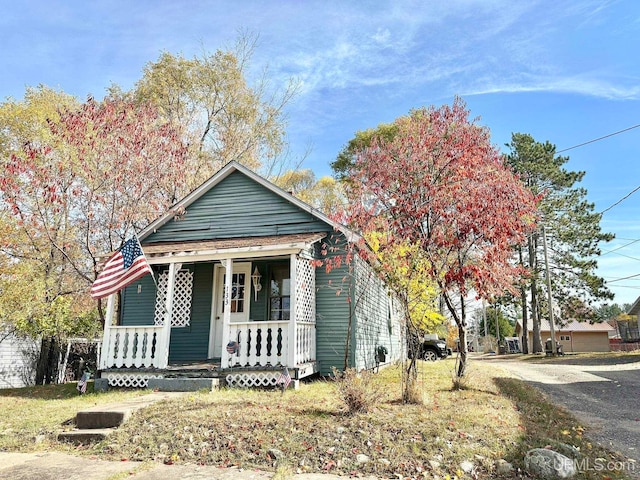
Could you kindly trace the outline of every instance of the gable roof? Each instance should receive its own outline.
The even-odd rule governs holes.
[[[629,315],[639,315],[640,313],[640,295],[626,313]]]
[[[175,212],[185,210],[192,204],[230,175],[235,172],[239,172],[302,210],[307,212],[316,218],[328,224],[345,235],[350,242],[357,242],[361,240],[361,236],[347,227],[331,219],[321,212],[305,202],[295,197],[236,161],[231,161],[201,185],[175,204],[164,214],[151,223],[140,232],[139,237],[141,243],[147,237],[172,220],[175,216]]]
[[[556,333],[561,332],[608,332],[616,329],[606,322],[595,323],[585,322],[580,322],[576,320],[571,320],[562,325],[555,324],[555,329]],[[548,320],[544,319],[540,321],[540,331],[550,331],[550,326]],[[528,325],[528,331],[530,332],[534,331],[532,325]]]

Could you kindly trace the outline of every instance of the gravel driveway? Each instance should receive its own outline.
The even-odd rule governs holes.
[[[557,359],[550,359],[542,363],[512,359],[507,356],[482,357],[480,361],[493,364],[514,374],[545,393],[551,401],[568,409],[588,428],[588,435],[595,441],[622,454],[637,465],[635,475],[640,474],[640,362],[638,356],[590,358],[584,359],[566,357]]]

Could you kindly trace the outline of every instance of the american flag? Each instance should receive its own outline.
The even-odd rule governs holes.
[[[77,387],[78,391],[82,394],[86,393],[87,388],[87,384],[90,378],[90,373],[86,372],[84,372],[82,376],[78,382]]]
[[[112,255],[106,263],[103,270],[96,279],[91,288],[91,296],[94,298],[103,298],[115,293],[148,273],[152,273],[151,268],[147,262],[137,238],[132,238],[124,243],[122,247]]]
[[[288,387],[292,380],[287,367],[285,367],[282,372],[278,378],[276,382],[276,385],[282,385],[282,387],[281,387],[283,391]]]

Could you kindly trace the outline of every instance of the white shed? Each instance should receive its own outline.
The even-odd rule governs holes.
[[[0,388],[18,388],[35,384],[35,379],[36,367],[40,346],[40,342],[32,338],[17,336],[9,332],[0,332]]]

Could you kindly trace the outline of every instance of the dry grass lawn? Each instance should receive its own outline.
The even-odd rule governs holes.
[[[528,478],[517,470],[523,467],[523,456],[528,449],[562,442],[578,447],[587,458],[616,459],[615,455],[589,442],[588,432],[569,415],[545,402],[535,390],[493,366],[479,361],[472,362],[463,390],[452,390],[453,359],[430,363],[420,362],[419,382],[424,399],[424,405],[404,405],[400,403],[399,367],[387,368],[374,377],[385,393],[373,399],[374,407],[369,413],[348,414],[337,394],[335,382],[322,380],[303,384],[299,390],[288,392],[227,389],[212,393],[198,392],[142,410],[107,440],[97,445],[74,447],[55,442],[55,432],[70,427],[68,422],[76,411],[98,402],[115,401],[117,395],[130,395],[135,393],[92,394],[79,397],[59,386],[61,398],[32,398],[0,394],[0,411],[9,413],[0,420],[0,450],[60,449],[117,460],[156,461],[168,463],[192,463],[305,472],[328,472],[346,475],[372,475],[383,478],[497,478],[496,465],[501,458],[513,464],[516,469],[504,478]],[[582,472],[580,478],[603,478],[602,472]],[[460,466],[465,461],[473,463],[474,471],[466,475]],[[608,471],[608,478],[624,478],[621,472]]]

